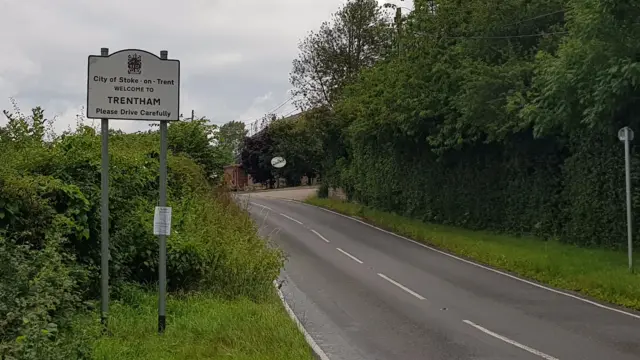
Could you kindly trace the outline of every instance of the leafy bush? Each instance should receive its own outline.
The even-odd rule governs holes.
[[[35,250],[27,245],[18,245],[0,236],[0,358],[8,360],[15,359],[90,359],[90,347],[88,343],[91,337],[81,331],[73,331],[74,318],[81,305],[80,293],[76,280],[85,272],[70,265],[73,259],[66,253],[60,249],[60,244],[50,240],[41,250]]]
[[[59,136],[45,135],[46,120],[41,109],[34,109],[31,116],[12,114],[9,126],[0,129],[0,221],[0,359],[81,359],[90,357],[90,342],[98,333],[99,324],[85,321],[86,301],[98,298],[100,286],[100,137],[93,128],[85,126]],[[244,297],[259,302],[272,294],[272,282],[277,276],[283,260],[278,250],[268,248],[258,236],[248,215],[240,210],[226,193],[212,187],[221,171],[225,156],[212,143],[212,128],[203,121],[173,124],[169,127],[168,202],[173,209],[172,235],[168,237],[168,284],[171,291],[208,290],[226,298]],[[158,199],[159,137],[157,132],[130,134],[112,131],[110,137],[110,279],[112,298],[117,299],[130,283],[157,284],[157,239],[152,233],[153,213]]]
[[[321,183],[317,191],[317,196],[320,198],[328,198],[329,194],[329,185],[325,183]]]
[[[217,126],[209,124],[209,120],[205,118],[201,118],[190,121],[174,122],[169,125],[168,140],[170,149],[175,154],[183,154],[189,157],[201,166],[207,178],[212,180],[216,179],[219,182],[222,178],[223,166],[232,162],[232,151],[225,146],[213,146],[211,141],[221,142],[220,134],[217,130]]]

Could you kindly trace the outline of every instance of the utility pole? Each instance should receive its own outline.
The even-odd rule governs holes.
[[[196,111],[192,110],[191,115],[191,121],[193,121],[194,120],[195,112]]]

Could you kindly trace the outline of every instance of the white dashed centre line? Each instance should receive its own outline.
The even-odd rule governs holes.
[[[319,233],[316,231],[312,229],[311,228],[311,232],[312,232],[326,242],[326,243],[330,243],[330,241],[324,237]]]
[[[408,293],[421,300],[425,300],[425,298],[419,294],[415,292],[401,284],[381,273],[378,273],[379,276],[384,279],[398,287]]]
[[[303,223],[285,214],[281,213],[279,214],[284,217],[301,225],[303,225]]]
[[[515,341],[493,332],[468,320],[463,320],[463,322],[489,335],[512,345],[547,360],[559,360],[559,359],[519,343]]]
[[[343,250],[340,248],[335,248],[339,251],[353,260],[361,264],[363,264],[363,262],[356,257]]]

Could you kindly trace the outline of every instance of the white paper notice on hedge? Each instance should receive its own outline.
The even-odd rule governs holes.
[[[166,235],[166,236],[170,235],[171,227],[172,207],[160,207],[155,207],[154,220],[154,235]]]

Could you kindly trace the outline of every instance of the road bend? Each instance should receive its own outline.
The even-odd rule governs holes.
[[[591,302],[484,268],[426,247],[332,212],[297,202],[271,198],[247,198],[249,212],[259,226],[259,232],[285,251],[288,259],[281,275],[282,288],[286,300],[311,336],[330,360],[463,359],[631,360],[640,358],[640,314]]]

